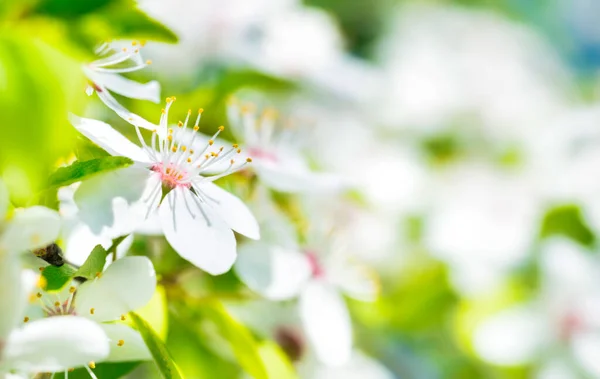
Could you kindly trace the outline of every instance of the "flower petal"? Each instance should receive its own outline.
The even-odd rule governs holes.
[[[233,233],[229,226],[218,216],[216,216],[210,207],[204,206],[200,209],[194,196],[188,189],[175,188],[166,195],[159,209],[159,214],[166,239],[181,256],[196,266],[214,275],[225,273],[231,268],[236,258],[236,241]]]
[[[350,359],[352,348],[352,333],[350,317],[345,303],[337,291],[327,284],[320,281],[313,281],[307,285],[301,294],[299,303],[301,320],[306,334],[318,357],[323,363],[330,365],[342,365]]]
[[[113,324],[102,323],[101,326],[107,335],[110,341],[110,352],[108,357],[103,361],[112,362],[137,361],[153,359],[146,345],[139,332],[124,324],[115,323]]]
[[[238,276],[248,287],[269,299],[276,300],[288,299],[297,295],[310,277],[312,272],[311,267],[305,255],[297,251],[269,245],[258,242],[252,242],[241,245],[238,258],[234,267]]]
[[[330,280],[342,289],[346,295],[358,300],[365,301],[374,301],[378,297],[380,290],[380,282],[376,272],[370,268],[356,262],[348,261],[343,261],[338,259],[332,267],[327,267],[328,276]]]
[[[504,311],[483,322],[475,331],[473,344],[476,351],[483,359],[489,362],[502,365],[520,365],[531,361],[544,345],[544,331],[540,320],[542,315],[527,307],[519,307]]]
[[[84,70],[87,76],[96,84],[118,94],[128,98],[147,100],[157,103],[160,101],[160,84],[156,81],[151,81],[147,83],[140,83],[136,81],[128,79],[121,75],[109,73],[104,73],[92,70],[84,66]]]
[[[23,317],[23,312],[26,306],[26,292],[24,288],[21,273],[27,271],[21,270],[21,266],[18,254],[12,254],[5,252],[0,252],[0,297],[3,303],[7,305],[0,314],[0,341],[4,341],[11,331]]]
[[[334,175],[326,173],[317,173],[306,170],[300,170],[288,167],[283,164],[273,164],[269,162],[266,164],[259,160],[253,164],[255,170],[261,181],[270,187],[279,191],[292,193],[305,192],[311,193],[320,192],[332,192],[342,188],[342,183],[339,178]]]
[[[60,216],[57,212],[41,206],[32,207],[16,211],[14,216],[8,223],[4,232],[0,237],[0,251],[5,250],[5,251],[20,252],[27,250],[34,250],[45,246],[55,241],[58,237],[61,224]]]
[[[69,117],[70,121],[75,128],[85,136],[98,145],[110,154],[116,156],[124,156],[138,162],[148,163],[150,160],[146,152],[140,147],[132,142],[105,122],[92,119],[83,118],[70,114]]]
[[[377,361],[363,354],[358,351],[354,351],[349,362],[341,366],[335,367],[324,365],[311,365],[307,367],[300,365],[299,370],[303,377],[309,377],[313,379],[361,379],[365,378],[372,379],[393,379],[395,377],[387,368]]]
[[[251,239],[260,239],[259,225],[252,213],[244,203],[237,197],[219,187],[212,183],[203,182],[197,186],[204,195],[208,196],[210,205],[221,218],[235,231]]]
[[[19,371],[34,372],[52,372],[65,370],[69,368],[85,365],[92,361],[99,361],[108,356],[109,352],[108,338],[104,332],[97,323],[79,316],[57,316],[34,321],[26,324],[23,328],[15,330],[8,338],[4,352],[4,359],[10,368]]]
[[[75,192],[74,199],[79,209],[79,218],[88,225],[94,234],[98,235],[102,234],[109,238],[129,234],[143,221],[149,205],[144,206],[140,200],[145,199],[147,194],[158,184],[154,175],[149,170],[135,166],[130,167],[95,176],[83,182]]]
[[[84,283],[78,288],[75,299],[75,307],[77,314],[99,321],[108,321],[115,320],[131,311],[141,308],[150,301],[156,288],[156,274],[152,263],[147,257],[139,256],[130,256],[117,260],[108,267],[101,277]]]

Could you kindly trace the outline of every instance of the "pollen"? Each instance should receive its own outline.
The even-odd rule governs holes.
[[[220,132],[224,131],[225,127],[221,125],[221,126],[218,127],[218,129]]]
[[[196,133],[199,129],[199,126],[197,125],[196,124],[193,128],[193,129]]]
[[[198,114],[201,114],[205,111],[204,110],[203,108],[199,108],[198,110]]]
[[[90,308],[90,314],[93,315],[95,311],[95,308]]]
[[[43,295],[39,292],[36,294],[37,298],[41,298],[42,296]]]
[[[168,135],[167,139],[170,141],[172,141],[173,138],[172,135]]]
[[[189,152],[191,155],[194,154],[194,150],[192,149],[190,149]]]
[[[46,287],[47,283],[47,281],[45,277],[44,276],[40,276],[37,282],[37,287],[42,289]]]
[[[214,143],[214,142],[212,139],[208,141],[208,142],[211,147]]]
[[[95,363],[94,361],[90,361],[88,365],[91,369],[95,369],[96,367]]]
[[[248,157],[246,160],[246,162],[251,163],[252,162],[252,158]]]
[[[161,113],[164,114],[166,114],[166,110],[163,108],[162,110],[161,108]]]
[[[126,319],[126,317],[123,313],[120,317],[121,322],[122,321],[125,321]]]
[[[147,66],[148,65],[151,65],[152,63],[152,59],[151,61],[150,59],[146,61]]]
[[[189,109],[188,110],[187,114],[190,115],[191,115],[192,111],[193,110]]]
[[[187,162],[190,163],[192,162],[192,159],[191,158],[187,158]]]
[[[120,340],[117,342],[117,346],[122,347],[124,345],[125,341],[124,340]]]
[[[181,121],[178,122],[178,127],[182,127],[183,126],[183,122]]]
[[[175,146],[173,146],[171,150],[173,151],[171,152],[176,152],[177,151],[177,147]]]
[[[69,292],[72,293],[74,293],[76,289],[76,287],[72,286],[69,288]]]
[[[235,143],[231,146],[235,149],[236,149],[240,146],[236,143]]]
[[[60,307],[60,302],[58,301],[57,300],[54,304],[55,307]]]
[[[241,153],[241,149],[238,148],[237,151],[238,154]]]
[[[185,146],[181,146],[181,149],[184,153],[187,149],[187,147]]]
[[[135,41],[132,41],[131,45],[134,46],[136,46],[138,44],[137,41],[133,40]]]
[[[24,323],[26,323],[31,319],[29,317],[25,316],[23,320]]]

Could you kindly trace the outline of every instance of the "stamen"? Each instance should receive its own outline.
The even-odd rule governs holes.
[[[26,323],[31,319],[29,317],[25,316],[23,320],[24,323]]]
[[[90,308],[90,314],[93,315],[95,311],[95,308]]]
[[[117,342],[117,345],[118,347],[122,347],[124,345],[125,341],[124,340],[120,340]]]

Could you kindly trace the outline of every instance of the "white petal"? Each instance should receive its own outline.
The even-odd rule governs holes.
[[[272,246],[258,242],[252,242],[241,245],[238,258],[234,267],[238,276],[248,287],[269,299],[276,300],[288,299],[297,295],[310,277],[312,272],[310,264],[305,255],[296,251],[276,246]]]
[[[300,170],[288,167],[282,164],[273,164],[271,163],[263,164],[260,160],[253,163],[256,172],[262,182],[268,186],[279,191],[292,193],[303,192],[311,193],[318,192],[330,192],[338,190],[342,188],[342,183],[339,178],[333,175],[325,173],[317,173],[306,170]]]
[[[99,361],[108,356],[109,352],[108,338],[104,332],[97,323],[79,316],[57,316],[34,321],[26,324],[23,328],[14,331],[10,336],[5,347],[4,358],[11,369],[30,372],[50,372],[59,371],[74,367],[85,365],[92,361]]]
[[[327,269],[329,279],[343,290],[345,294],[358,300],[367,301],[374,301],[378,297],[380,290],[380,283],[376,272],[370,268],[355,262],[347,261],[341,261],[342,257],[337,257],[339,258],[334,266]]]
[[[201,208],[206,218],[198,207],[190,190],[177,188],[167,194],[158,210],[165,236],[170,244],[182,257],[198,267],[214,275],[225,273],[231,268],[236,258],[236,242],[233,232],[227,224],[208,207]]]
[[[100,324],[110,340],[110,355],[103,361],[112,362],[137,361],[152,359],[151,355],[139,332],[126,325],[117,323],[113,324]],[[120,341],[124,342],[120,347],[119,344]]]
[[[0,314],[0,341],[4,341],[10,332],[18,323],[22,321],[23,314],[26,304],[26,291],[24,287],[21,275],[22,271],[18,255],[5,252],[0,252],[0,297],[3,303],[7,305]]]
[[[85,73],[93,82],[102,87],[105,87],[111,91],[128,98],[153,101],[157,104],[160,100],[160,86],[158,82],[154,81],[146,83],[141,83],[126,78],[117,74],[103,73],[84,68]]]
[[[574,356],[580,364],[592,377],[596,378],[600,377],[600,362],[598,359],[600,352],[600,333],[581,333],[575,335],[572,342]]]
[[[4,219],[9,207],[10,203],[8,190],[5,184],[1,179],[0,181],[0,222]]]
[[[117,319],[122,315],[142,307],[150,301],[156,288],[156,275],[152,263],[147,257],[139,256],[131,256],[117,260],[108,267],[101,277],[84,283],[78,288],[75,299],[75,306],[77,314],[99,321],[108,321]]]
[[[138,162],[142,162],[147,163],[151,161],[142,148],[132,142],[105,122],[92,119],[82,118],[71,114],[69,117],[70,121],[75,128],[85,136],[98,145],[110,154],[116,156],[124,156]]]
[[[310,373],[310,378],[315,379],[361,379],[365,378],[372,379],[393,379],[395,377],[387,368],[377,361],[357,351],[354,351],[350,360],[348,363],[341,366],[335,367],[324,365],[318,365],[315,367],[307,368]]]
[[[61,224],[60,216],[57,212],[41,206],[32,207],[16,211],[14,216],[8,223],[4,232],[0,237],[0,250],[19,252],[27,250],[34,250],[45,246],[55,241],[58,237]]]
[[[105,230],[106,235],[110,238],[131,233],[144,219],[144,212],[139,210],[134,204],[138,204],[139,200],[145,199],[145,193],[149,192],[156,183],[153,173],[144,168],[140,168],[135,165],[131,167],[97,175],[81,183],[75,194],[75,201],[79,209],[79,218],[88,225],[94,234],[99,235],[103,233],[103,229],[112,229],[114,233]]]
[[[327,284],[319,281],[313,281],[301,292],[299,306],[302,323],[308,338],[318,357],[323,363],[331,365],[340,365],[345,363],[350,359],[352,347],[352,333],[350,317],[345,303],[337,291]]]
[[[260,239],[259,225],[252,213],[244,203],[237,197],[226,191],[214,184],[205,182],[197,186],[202,192],[202,193],[209,197],[209,203],[215,210],[218,215],[235,231],[249,238],[256,239]]]
[[[473,344],[476,351],[483,359],[489,362],[501,365],[520,365],[529,362],[536,357],[544,343],[544,331],[541,319],[542,315],[529,308],[521,307],[504,311],[483,322],[475,331]]]

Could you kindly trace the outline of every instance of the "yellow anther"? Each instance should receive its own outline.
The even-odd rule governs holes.
[[[214,143],[214,142],[212,139],[208,141],[208,142],[211,147]]]
[[[182,180],[183,179],[183,175],[181,174],[177,176],[177,180]]]
[[[137,53],[135,54],[139,53],[139,49],[136,48],[134,51],[134,53]]]
[[[102,274],[101,272],[97,272],[95,275],[95,276],[97,279],[101,278]]]
[[[187,162],[190,163],[192,162],[192,159],[191,158],[187,158]]]
[[[24,323],[26,323],[31,319],[29,317],[25,316],[23,320]]]
[[[41,298],[42,296],[43,295],[39,292],[36,294],[37,298]]]
[[[122,321],[125,321],[126,319],[126,317],[123,313],[120,317],[121,322]]]
[[[241,149],[238,148],[237,151],[237,153],[241,153]]]
[[[69,288],[69,292],[72,293],[74,293],[76,291],[76,287],[72,286]]]
[[[173,151],[171,152],[177,152],[177,147],[175,146],[173,146],[171,150]]]
[[[193,129],[196,133],[199,129],[199,126],[197,125],[196,124],[193,128]]]
[[[232,165],[236,162],[232,159],[230,161],[231,166]]]
[[[152,64],[152,60],[148,59],[147,61],[146,59],[146,65],[151,65]]]
[[[172,101],[171,97],[167,97],[166,100],[167,103],[173,102]]]
[[[37,298],[35,294],[30,294],[29,297],[29,302],[31,303],[35,302]]]
[[[219,152],[222,152],[224,148],[225,147],[220,147],[219,150]]]
[[[214,152],[209,153],[212,155],[210,156],[216,157],[218,154]]]
[[[37,269],[41,272],[43,272],[45,268],[46,267],[40,267]]]
[[[171,168],[167,168],[166,170],[166,174],[170,174],[171,170]]]
[[[38,288],[42,288],[43,289],[45,288],[47,284],[47,280],[44,276],[40,276],[36,284]]]
[[[91,369],[95,369],[96,367],[95,363],[94,361],[90,361],[88,365]]]
[[[194,154],[194,150],[192,149],[189,150],[190,155],[193,155]]]
[[[134,40],[133,42],[132,40],[132,44],[130,45],[135,46],[137,45],[137,41]]]
[[[169,128],[168,131],[169,134],[172,134],[173,133],[173,129],[171,128]]]
[[[231,146],[235,149],[236,149],[240,146],[236,143],[235,143]]]
[[[178,127],[182,127],[183,126],[183,122],[182,121],[178,121]]]
[[[161,113],[164,114],[166,114],[166,110],[165,109],[161,109]]]
[[[192,112],[191,109],[188,109],[188,110],[187,114],[190,115],[191,115]]]
[[[57,300],[54,304],[55,307],[60,307],[60,302],[58,301]]]
[[[39,244],[40,240],[40,238],[39,234],[36,233],[31,235],[30,239],[32,243],[32,244],[36,245]]]
[[[167,141],[172,141],[173,140],[173,136],[172,135],[168,135],[167,139],[169,140]]]
[[[187,147],[185,146],[181,146],[181,149],[184,153],[187,149]]]
[[[252,162],[252,158],[248,157],[246,160],[246,162],[251,163]]]
[[[117,342],[117,346],[121,347],[122,346],[123,346],[125,342],[123,341],[125,340],[120,340]]]
[[[224,131],[225,127],[223,126],[219,126],[218,129],[220,132]]]
[[[207,154],[205,154],[205,158],[208,159],[209,157],[209,155]]]
[[[204,110],[203,108],[199,108],[198,110],[198,114],[201,114],[205,111]]]
[[[146,45],[147,41],[145,40],[140,40],[140,44],[142,47]]]
[[[93,315],[95,311],[95,308],[90,308],[90,314],[92,314]]]
[[[175,96],[171,96],[172,101],[176,101],[176,97]]]
[[[122,50],[123,52],[127,52],[127,48],[125,47],[123,47]]]

